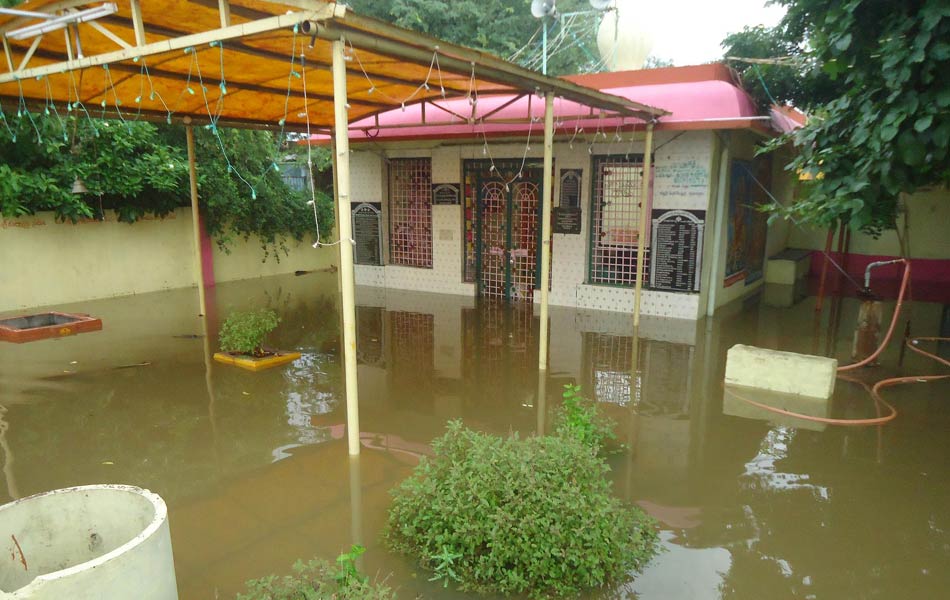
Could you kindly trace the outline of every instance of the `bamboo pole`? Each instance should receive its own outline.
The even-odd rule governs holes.
[[[549,91],[545,96],[544,141],[542,204],[541,228],[542,232],[541,249],[540,313],[539,362],[539,369],[543,371],[548,369],[549,307],[550,268],[551,260],[551,210],[553,187],[553,111],[554,95]]]
[[[638,328],[640,321],[640,312],[641,292],[645,258],[645,244],[646,236],[644,235],[649,223],[649,217],[647,213],[650,206],[648,200],[650,185],[650,176],[652,157],[653,122],[647,123],[644,151],[644,155],[640,209],[640,219],[638,231],[638,240],[634,302],[634,329]]]
[[[355,293],[350,195],[350,176],[346,78],[346,63],[344,57],[344,45],[341,40],[332,41],[332,62],[335,124],[334,135],[336,154],[340,261],[340,270],[343,324],[343,347],[347,416],[348,451],[351,456],[359,455],[360,450],[356,344]]]
[[[194,247],[194,269],[197,281],[199,300],[199,316],[203,317],[206,313],[206,302],[204,282],[204,277],[201,248],[200,220],[198,206],[198,198],[195,145],[193,126],[186,124],[186,134],[189,169],[192,223]]]

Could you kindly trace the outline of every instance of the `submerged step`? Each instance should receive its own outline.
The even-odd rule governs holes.
[[[761,389],[827,400],[833,394],[837,369],[837,359],[761,348],[738,344],[729,349],[727,356],[725,379],[725,384]]]

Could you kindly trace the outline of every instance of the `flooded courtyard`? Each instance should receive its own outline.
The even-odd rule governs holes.
[[[247,579],[287,571],[296,558],[332,558],[355,542],[367,546],[362,570],[398,589],[400,597],[457,597],[404,559],[387,552],[380,539],[392,488],[407,475],[448,421],[456,418],[481,431],[530,435],[549,429],[564,384],[575,382],[613,418],[625,449],[610,458],[616,494],[642,507],[660,522],[664,550],[631,585],[608,594],[644,598],[926,598],[943,596],[950,585],[950,385],[946,381],[889,388],[882,393],[899,411],[898,419],[882,427],[836,427],[759,414],[724,393],[722,381],[727,349],[737,343],[849,359],[859,301],[833,301],[816,320],[813,297],[785,310],[753,301],[700,323],[645,317],[635,338],[630,315],[552,308],[550,372],[540,381],[537,370],[537,320],[530,312],[462,297],[359,288],[356,295],[362,456],[347,457],[336,274],[309,274],[218,285],[209,298],[208,332],[196,314],[196,292],[183,290],[57,306],[61,310],[89,313],[103,320],[103,331],[22,345],[0,344],[0,438],[3,502],[56,488],[93,483],[125,483],[154,490],[168,502],[179,590],[182,599],[233,598]],[[295,364],[256,374],[212,362],[218,324],[231,310],[274,308],[282,320],[269,345],[304,354]],[[877,367],[856,373],[857,382],[838,381],[830,416],[863,419],[879,414],[864,386],[887,376],[942,373],[938,365],[910,352],[900,361],[900,343],[892,343]],[[939,304],[912,302],[907,309],[915,335],[938,335],[946,310]]]

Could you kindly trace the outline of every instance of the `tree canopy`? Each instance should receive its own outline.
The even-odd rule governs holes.
[[[945,75],[950,72],[950,4],[945,0],[909,0],[902,2],[883,0],[774,0],[787,8],[787,14],[776,30],[749,30],[726,38],[727,56],[743,53],[771,54],[771,59],[791,56],[794,69],[783,78],[780,64],[770,71],[756,65],[745,67],[747,81],[757,67],[772,96],[810,110],[810,123],[770,147],[791,141],[798,153],[787,168],[806,175],[802,197],[790,205],[770,207],[779,214],[804,224],[827,226],[839,220],[873,235],[895,227],[900,195],[923,187],[950,183],[950,80]]]
[[[493,53],[503,58],[507,58],[532,41],[532,36],[543,23],[530,13],[531,0],[393,0],[386,2],[375,0],[349,0],[349,4],[360,14],[375,17],[403,27],[420,31],[450,42]],[[556,49],[551,44],[548,73],[556,75],[571,74],[587,71],[598,62],[595,37],[588,32],[578,33],[564,32],[563,41]],[[558,0],[557,7],[560,13],[588,11],[592,8],[587,0]],[[554,38],[560,29],[549,23],[549,34]],[[540,46],[540,37],[535,37],[534,45]]]

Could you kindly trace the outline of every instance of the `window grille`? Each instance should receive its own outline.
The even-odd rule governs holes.
[[[595,156],[593,162],[593,188],[592,201],[589,281],[593,283],[623,286],[632,286],[636,279],[637,246],[640,240],[639,229],[641,206],[643,163],[641,155],[628,156]],[[649,273],[649,248],[647,248],[644,264],[644,273]],[[644,244],[648,242],[644,234]]]
[[[390,264],[427,268],[432,268],[431,160],[427,157],[413,159],[393,159],[390,163],[390,197],[389,212],[390,234]]]

